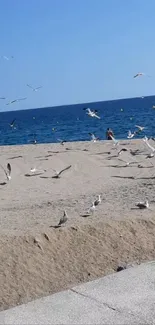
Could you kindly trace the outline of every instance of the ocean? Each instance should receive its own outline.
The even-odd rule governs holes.
[[[107,127],[110,127],[113,131],[116,139],[126,139],[128,130],[134,131],[136,124],[146,127],[145,131],[139,134],[136,138],[144,137],[144,135],[151,137],[155,137],[155,111],[152,107],[155,103],[155,96],[125,99],[88,103],[73,105],[68,105],[56,107],[49,107],[34,109],[4,112],[0,112],[0,145],[8,145],[31,144],[35,138],[38,143],[55,143],[60,141],[58,139],[69,141],[81,141],[90,140],[89,133],[93,133],[101,139],[105,139],[105,135]],[[98,109],[98,114],[102,119],[90,118],[82,108]],[[10,128],[10,124],[15,118],[14,128]]]

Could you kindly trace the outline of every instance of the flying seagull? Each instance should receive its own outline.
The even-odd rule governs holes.
[[[24,100],[28,99],[27,98],[27,97],[23,98],[17,99],[11,101],[6,104],[7,105],[14,104],[12,103],[18,102]]]
[[[35,167],[30,169],[31,173],[35,173],[35,172],[39,173],[43,173],[47,171],[45,170],[40,170]]]
[[[136,133],[137,132],[131,133],[130,129],[128,132],[128,134],[127,138],[130,139],[134,137]]]
[[[135,205],[140,209],[144,209],[149,207],[149,204],[147,199],[145,202],[139,202]]]
[[[91,141],[95,142],[100,139],[93,134],[94,133],[89,133],[89,134],[91,137]]]
[[[113,140],[114,144],[114,146],[117,146],[119,144],[118,140],[116,140],[111,134],[111,139]]]
[[[136,78],[144,75],[146,74],[140,72],[135,75],[134,76],[133,78]]]
[[[145,128],[145,127],[137,125],[134,126],[139,129],[137,130],[140,132],[142,132]]]
[[[90,116],[91,117],[95,117],[99,119],[101,118],[96,114],[97,112],[97,110],[92,110],[89,108],[84,109],[86,108],[83,109],[86,110],[86,114]]]
[[[11,56],[10,58],[6,56],[2,56],[0,57],[8,61],[9,60],[11,59],[9,58],[13,59],[15,57]]]
[[[59,144],[64,145],[65,142],[68,142],[66,140],[58,139],[57,140],[61,143]]]
[[[143,140],[146,144],[151,150],[154,154],[155,151],[155,148],[151,146],[148,142],[148,139],[145,135],[145,139],[144,137]]]
[[[35,88],[34,89],[31,85],[27,84],[27,87],[31,88],[33,92],[34,91],[36,92],[41,88],[43,87],[41,86]]]
[[[7,98],[3,97],[0,97],[1,100],[5,100]]]
[[[4,172],[8,181],[12,180],[11,179],[11,166],[9,162],[7,165],[7,170],[5,170],[5,169],[0,163],[0,165]]]
[[[13,119],[11,123],[9,124],[11,128],[14,128],[15,123],[16,119]]]
[[[140,72],[136,74],[136,76],[135,74],[133,78],[136,78],[142,76],[146,76],[150,77],[150,76],[145,74],[145,73]]]
[[[55,169],[54,171],[56,172],[56,175],[52,176],[52,178],[60,178],[60,175],[65,171],[71,168],[71,165],[69,165],[69,166],[63,169],[59,172],[58,173]]]

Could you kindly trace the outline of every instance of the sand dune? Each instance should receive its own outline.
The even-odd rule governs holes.
[[[0,229],[1,234],[0,241],[0,282],[1,286],[0,295],[0,308],[4,309],[66,288],[81,282],[87,281],[114,271],[120,262],[133,263],[155,258],[155,248],[154,189],[155,163],[154,158],[146,160],[146,155],[150,151],[141,140],[122,141],[116,149],[111,141],[67,143],[63,146],[58,144],[1,147],[1,163],[4,167],[9,161],[12,167],[12,180],[5,185],[0,185],[0,202],[1,206]],[[102,202],[91,217],[82,217],[86,212],[98,194],[101,194]],[[56,225],[63,213],[65,208],[69,217],[65,227],[56,229],[49,227]],[[147,197],[150,203],[150,209],[144,210],[134,209],[136,201],[145,200]],[[71,164],[71,168],[65,171],[59,179],[52,178],[56,170],[60,170]],[[35,167],[39,170],[47,170],[43,174],[26,177],[25,174],[31,174],[30,169]],[[0,168],[0,183],[7,181],[4,172]],[[141,154],[133,156],[128,152],[139,148]],[[125,147],[129,150],[117,157],[118,150]],[[118,157],[127,162],[137,162],[124,168],[125,162],[120,161]],[[138,167],[139,163],[143,168]]]

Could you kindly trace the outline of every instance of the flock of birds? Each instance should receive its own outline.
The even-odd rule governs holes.
[[[81,215],[84,217],[90,216],[101,202],[101,195],[98,195],[98,198],[95,199],[92,203],[92,204],[86,213],[87,214]],[[145,129],[146,128],[138,125],[135,125],[136,129],[134,132],[128,131],[127,139],[131,139]],[[93,118],[101,119],[101,118],[98,114],[98,110],[92,110],[89,108],[84,108],[84,111],[85,109],[87,115]],[[65,209],[63,215],[60,219],[59,223],[55,226],[51,226],[51,227],[58,228],[65,224],[68,220],[68,216],[66,211]],[[6,180],[9,181],[11,180],[11,167],[10,163],[8,163],[6,169],[1,165],[0,165],[4,172],[6,177]],[[154,157],[155,149],[149,144],[147,136],[143,138],[143,140],[148,147],[151,151],[152,152],[148,155],[148,159]],[[43,173],[47,171],[45,170],[39,170],[35,167],[30,169],[30,174],[25,174],[25,176],[38,175],[42,174]],[[54,178],[59,179],[62,174],[62,173],[71,168],[71,165],[70,165],[60,171],[55,171],[55,175],[51,177]],[[147,200],[144,202],[139,202],[135,205],[140,209],[144,209],[149,207],[149,204]],[[22,97],[24,98],[20,98],[14,99],[6,103],[6,105],[8,105],[25,100],[28,98],[26,97]],[[27,87],[30,88],[33,92],[37,92],[38,90],[42,88],[42,86],[34,87],[27,83]],[[95,142],[99,140],[100,139],[93,134],[94,133],[89,133],[93,142]],[[137,78],[143,76],[149,76],[141,72],[135,74],[133,78]],[[119,141],[117,140],[112,136],[111,135],[111,140],[113,140],[115,146],[119,145]],[[9,60],[14,58],[12,55],[9,59],[9,57],[5,56],[0,57],[8,61]],[[128,151],[126,150],[128,149],[124,148],[118,152],[118,156],[124,151]],[[14,127],[15,120],[14,120],[10,123],[10,127]],[[65,141],[58,139],[62,145],[67,141]],[[0,100],[4,100],[7,98],[5,97],[0,97]],[[128,166],[132,163],[126,162],[126,166]],[[6,185],[6,181],[0,184],[1,185]],[[43,176],[40,177],[43,178],[47,178],[49,177]]]
[[[22,97],[24,98],[20,98],[12,100],[6,103],[6,105],[14,104],[14,103],[22,101],[27,99],[27,97]],[[27,87],[29,87],[32,91],[37,92],[41,87],[42,89],[42,86],[36,87],[35,88],[28,84],[27,83]],[[8,98],[4,97],[0,97],[0,100],[5,100]]]

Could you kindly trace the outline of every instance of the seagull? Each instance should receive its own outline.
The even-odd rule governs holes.
[[[95,207],[101,203],[101,195],[98,195],[98,199],[95,200],[93,204],[94,207],[95,205]]]
[[[91,141],[95,142],[100,139],[93,134],[94,133],[89,133],[89,134],[91,137]]]
[[[58,225],[54,226],[50,226],[50,227],[57,228],[61,227],[63,223],[64,224],[67,222],[68,218],[68,216],[66,211],[65,209],[62,217],[61,217],[59,222]]]
[[[136,133],[137,132],[131,133],[130,129],[128,132],[128,134],[127,138],[130,139],[134,137]]]
[[[146,74],[140,72],[135,75],[134,76],[133,78],[136,78],[144,75]]]
[[[57,140],[61,143],[59,144],[64,145],[65,142],[68,142],[66,140],[58,139]]]
[[[145,127],[137,125],[134,126],[139,129],[137,130],[140,132],[142,132],[145,128]]]
[[[12,119],[14,120],[9,124],[11,128],[14,128],[14,126],[16,119]]]
[[[136,76],[135,74],[133,78],[136,78],[142,76],[146,76],[150,77],[150,76],[144,73],[140,72],[136,74]]]
[[[32,90],[36,92],[41,88],[43,87],[41,86],[35,88],[34,89],[31,85],[27,84],[27,87],[31,88]]]
[[[7,98],[3,97],[0,97],[0,100],[5,100]]]
[[[96,114],[97,112],[97,110],[90,110],[90,108],[88,108],[84,109],[84,110],[88,111],[85,113],[91,117],[95,117],[99,119],[101,118]]]
[[[66,211],[64,209],[64,214],[63,215],[60,219],[59,224],[58,222],[58,226],[60,226],[65,223],[67,222],[68,218]]]
[[[65,171],[71,168],[71,165],[69,165],[69,166],[63,169],[59,172],[58,173],[55,169],[54,171],[56,172],[56,175],[52,176],[52,178],[60,178],[60,175]]]
[[[39,172],[40,173],[46,172],[46,170],[40,170],[35,167],[30,169],[31,173]]]
[[[27,98],[27,97],[23,98],[17,99],[11,101],[6,104],[7,105],[14,104],[12,103],[18,102],[24,100],[28,99]]]
[[[88,213],[88,215],[91,211],[93,213],[96,207],[94,203],[95,202],[92,202],[92,206],[89,208]]]
[[[4,172],[8,181],[12,180],[11,179],[11,166],[9,162],[7,165],[7,170],[5,170],[3,166],[0,164],[0,165]]]
[[[144,209],[149,207],[149,204],[147,199],[145,202],[139,202],[135,205],[140,209]]]
[[[114,142],[114,146],[118,145],[119,144],[118,140],[116,140],[111,134],[111,138]]]
[[[0,57],[8,61],[9,60],[11,59],[9,58],[13,59],[15,57],[11,56],[10,58],[6,56],[2,56]]]
[[[152,151],[154,153],[155,152],[155,148],[151,146],[148,142],[148,138],[145,136],[143,139],[143,140],[146,144]]]

